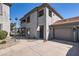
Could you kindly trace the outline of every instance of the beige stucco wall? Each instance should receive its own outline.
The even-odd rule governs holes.
[[[36,11],[30,15],[30,23],[26,23],[26,22],[21,24],[21,28],[22,27],[30,28],[30,35],[31,37],[35,37],[38,38],[39,37],[37,31],[39,30],[37,30],[39,26],[40,28],[40,25],[44,25],[44,39],[45,37],[45,14],[42,16],[37,18],[37,11]],[[22,19],[27,19],[27,17],[26,17]],[[44,9],[44,14],[45,12],[45,7]],[[38,24],[37,25],[37,23],[38,23]]]
[[[44,40],[46,37],[46,9],[44,8],[43,7],[44,11],[44,15],[40,17],[38,17],[38,26],[43,25],[44,25],[44,30],[43,35],[44,33]]]
[[[21,27],[26,27],[26,29],[29,29],[30,27],[30,37],[34,37],[38,34],[36,34],[37,22],[37,12],[35,12],[31,14],[30,17],[30,23],[26,23],[26,22],[21,24]],[[27,20],[27,17],[23,18]],[[27,37],[27,34],[26,35]]]
[[[52,13],[52,17],[49,16],[49,10],[46,6],[46,39],[50,38],[49,37],[50,32],[49,34],[50,29],[49,31],[49,26],[54,24],[56,21],[61,20],[63,20],[61,18],[57,16],[53,11]],[[52,34],[51,32],[52,36],[54,35]],[[52,32],[53,32],[53,31],[52,30]]]
[[[2,10],[3,12],[1,16],[0,14],[0,24],[2,24],[2,30],[4,30],[8,32],[9,35],[10,31],[10,19],[9,21],[10,17],[10,10],[9,6],[8,6],[4,4],[2,4]]]
[[[37,35],[37,29],[36,31],[37,27],[37,12],[35,12],[31,14],[30,17],[30,23],[27,25],[30,27],[31,37],[36,37]]]
[[[49,16],[49,9],[47,7],[43,8],[44,9],[44,15],[40,17],[37,17],[37,11],[34,12],[30,15],[30,23],[27,23],[26,22],[21,24],[21,27],[26,27],[26,28],[30,28],[30,35],[31,37],[38,37],[38,34],[37,31],[40,31],[38,29],[41,25],[44,25],[44,39],[48,39],[49,36],[49,32],[50,30],[49,30],[49,25],[50,25],[56,22],[56,21],[61,20],[61,18],[57,16],[56,14],[54,14],[54,12],[52,12],[52,17]],[[23,19],[27,19],[27,16],[24,18]],[[53,14],[55,15],[53,16]],[[51,34],[52,34],[52,33]],[[52,36],[52,35],[51,36]]]

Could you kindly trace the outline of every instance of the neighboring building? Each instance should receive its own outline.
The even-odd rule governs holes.
[[[35,38],[46,39],[46,40],[50,38],[50,34],[49,33],[50,29],[49,26],[56,22],[56,21],[61,20],[64,18],[60,16],[49,4],[44,3],[43,5],[42,3],[42,5],[35,8],[31,11],[25,15],[23,15],[25,16],[20,19],[21,21],[21,28],[22,28],[26,29],[24,30],[26,37],[30,36],[31,38]]]
[[[10,8],[11,4],[7,3],[0,3],[0,30],[4,30],[8,32],[9,35],[10,32]]]

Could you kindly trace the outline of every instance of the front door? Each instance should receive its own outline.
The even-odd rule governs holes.
[[[42,24],[40,27],[40,38],[43,39],[44,37],[44,26]]]

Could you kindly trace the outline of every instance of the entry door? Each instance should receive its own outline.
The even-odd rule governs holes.
[[[42,24],[40,27],[40,38],[43,39],[44,37],[44,26]]]

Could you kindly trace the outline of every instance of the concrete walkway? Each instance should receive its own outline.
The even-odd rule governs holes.
[[[72,45],[62,43],[54,42],[56,41],[51,41],[43,42],[43,40],[20,40],[20,42],[15,45],[5,49],[0,50],[0,55],[3,56],[59,56],[72,55],[79,55],[78,51],[79,51],[78,45],[77,47],[73,49],[74,46]],[[70,43],[72,43],[71,41]],[[74,43],[73,42],[73,44],[74,44]],[[70,51],[71,50],[73,51]],[[77,51],[76,52],[76,50],[77,50]]]

